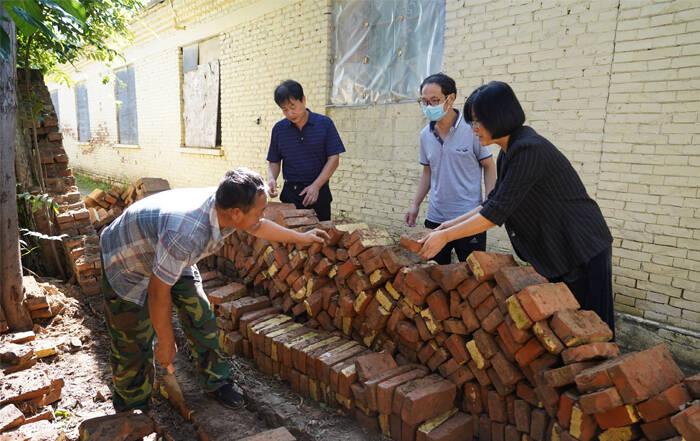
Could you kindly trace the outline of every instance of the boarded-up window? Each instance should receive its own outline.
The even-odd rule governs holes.
[[[331,102],[340,105],[360,105],[397,102],[417,98],[421,81],[426,77],[441,70],[444,42],[445,16],[445,0],[336,0],[334,4],[334,69]]]
[[[183,76],[182,87],[184,111],[183,118],[185,130],[185,146],[194,147],[215,147],[221,145],[220,81],[219,66],[219,38],[215,38],[182,48],[182,66]]]
[[[60,122],[59,103],[59,99],[58,90],[54,90],[50,92],[50,96],[54,109],[56,116],[56,117]]]
[[[75,94],[76,104],[78,141],[85,142],[89,141],[91,137],[90,130],[89,105],[88,104],[88,92],[85,83],[80,83],[75,85]]]
[[[132,65],[126,68],[115,71],[115,98],[117,109],[118,143],[123,144],[138,144],[138,134],[137,111],[135,81],[135,73]]]

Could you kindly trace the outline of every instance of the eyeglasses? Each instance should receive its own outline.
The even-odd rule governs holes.
[[[477,120],[472,120],[471,125],[473,130],[477,130],[483,127],[481,122]]]
[[[436,106],[444,103],[445,102],[441,99],[436,97],[429,100],[421,99],[423,98],[418,98],[417,101],[421,106]]]

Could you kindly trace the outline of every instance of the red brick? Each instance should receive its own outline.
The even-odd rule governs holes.
[[[503,323],[504,317],[502,312],[498,308],[494,308],[481,322],[482,328],[486,331],[492,334],[495,333],[499,325]]]
[[[501,382],[507,386],[514,386],[522,377],[521,371],[508,361],[503,354],[499,351],[491,358],[491,362]]]
[[[449,358],[449,354],[446,349],[442,348],[438,348],[430,359],[429,359],[427,364],[429,369],[434,372],[443,363]]]
[[[466,300],[473,290],[475,290],[482,282],[478,281],[475,277],[469,277],[464,281],[457,287],[457,291],[463,300]]]
[[[479,350],[483,356],[489,359],[499,351],[498,345],[491,334],[489,334],[483,330],[480,329],[473,333],[473,338],[475,341]]]
[[[515,354],[515,358],[518,364],[522,367],[527,365],[545,352],[545,350],[536,338],[532,338]]]
[[[475,310],[475,313],[480,322],[484,320],[493,310],[497,310],[497,306],[496,302],[495,297],[489,295],[486,300],[479,305]]]
[[[481,386],[487,386],[491,384],[491,380],[485,370],[479,369],[474,361],[475,360],[470,360],[467,364],[470,370],[477,380]]]
[[[410,371],[390,378],[376,385],[376,390],[377,410],[382,414],[389,414],[392,412],[395,389],[401,385],[408,382],[425,376],[425,370],[421,369],[414,369]]]
[[[427,296],[438,288],[437,282],[433,281],[428,272],[424,267],[416,267],[408,269],[408,268],[401,271],[405,271],[405,286],[413,291],[417,294],[411,298],[411,299],[416,306],[422,306],[425,304],[425,300]],[[408,295],[408,291],[404,294]]]
[[[590,392],[613,386],[608,370],[613,366],[621,363],[633,353],[629,353],[616,358],[604,361],[598,365],[583,371],[576,376],[575,380],[578,390],[582,393]]]
[[[453,383],[458,387],[460,387],[467,382],[472,380],[475,378],[470,369],[466,366],[459,366],[458,369],[448,376],[447,379]]]
[[[665,345],[660,344],[644,351],[631,354],[620,363],[609,367],[609,376],[626,404],[633,404],[647,399],[682,381],[684,377],[683,373],[675,363],[669,350]]]
[[[531,410],[531,406],[527,402],[523,400],[518,399],[514,401],[515,421],[515,426],[518,431],[525,433],[529,433],[530,429]]]
[[[442,322],[442,327],[444,331],[449,334],[468,335],[469,333],[466,326],[462,320],[453,319],[449,319]]]
[[[535,336],[549,353],[558,354],[562,352],[565,348],[564,344],[561,341],[551,329],[545,320],[537,322],[533,325],[532,330]]]
[[[524,400],[534,407],[540,407],[541,405],[540,401],[535,392],[535,391],[528,382],[522,381],[516,384],[516,396],[519,398]]]
[[[474,308],[478,306],[483,302],[490,296],[495,285],[492,281],[484,281],[473,290],[466,298],[470,305]]]
[[[418,424],[443,413],[453,408],[453,403],[456,396],[456,385],[437,376],[428,376],[402,385],[398,387],[395,393],[393,410],[397,409],[397,399],[400,406],[400,414],[404,422],[410,425],[414,424]]]
[[[507,326],[512,336],[514,341],[519,344],[523,344],[527,342],[533,335],[529,330],[525,330],[517,328],[511,317],[508,314],[505,318],[504,322]]]
[[[506,297],[514,294],[529,286],[548,283],[548,280],[539,274],[531,266],[511,266],[502,268],[493,275],[497,283],[502,289]]]
[[[595,343],[591,343],[566,349],[561,353],[563,362],[567,364],[585,361],[609,359],[619,356],[620,352],[618,345],[613,342],[599,342]]]
[[[575,383],[575,376],[584,370],[596,365],[596,362],[584,362],[580,363],[576,363],[553,369],[548,370],[543,373],[544,379],[548,386],[553,387],[560,387]]]
[[[463,322],[464,322],[468,332],[473,332],[480,328],[480,323],[473,309],[468,302],[463,302],[461,305],[461,317]]]
[[[366,394],[367,402],[369,409],[374,411],[378,410],[378,385],[385,381],[412,371],[419,370],[423,370],[423,376],[427,375],[428,371],[425,367],[413,364],[399,366],[384,372],[365,382]]]
[[[494,274],[502,268],[509,266],[517,266],[516,262],[511,254],[490,253],[479,251],[474,251],[467,257],[467,263],[473,274],[479,281],[490,280],[494,278]]]
[[[463,393],[462,410],[471,414],[476,415],[480,414],[483,410],[483,404],[481,396],[479,384],[472,382],[468,382],[463,385]]]
[[[448,292],[455,289],[472,274],[465,262],[458,262],[458,263],[443,265],[435,265],[431,267],[430,272],[431,277],[437,282],[444,291]]]
[[[545,411],[540,409],[533,409],[531,415],[530,434],[530,438],[535,441],[544,441],[546,436],[546,432],[548,424],[548,417]]]
[[[595,342],[606,342],[612,339],[612,332],[605,322],[604,323],[595,312],[586,310],[564,310],[554,313],[551,323],[551,328],[567,347],[572,347]]]
[[[427,296],[426,300],[429,308],[435,319],[440,321],[448,319],[450,316],[450,310],[447,296],[443,290],[437,290]]]
[[[414,324],[408,321],[400,321],[397,325],[397,332],[400,337],[407,342],[412,343],[416,343],[420,341],[420,336],[418,330]]]
[[[654,421],[678,412],[685,407],[686,403],[690,401],[691,397],[683,383],[679,383],[665,390],[659,394],[637,405],[637,409],[642,418],[647,422]]]
[[[429,234],[432,230],[425,228],[417,228],[400,236],[399,245],[404,248],[414,253],[418,253],[422,247],[422,243],[417,242]]]
[[[598,425],[604,430],[611,428],[623,427],[632,425],[639,421],[639,416],[633,405],[622,405],[603,412],[595,414],[594,417]]]
[[[478,440],[481,441],[492,441],[492,437],[491,422],[486,414],[481,414],[479,421],[479,428],[478,426],[479,431]]]
[[[580,405],[583,412],[589,414],[605,412],[622,405],[622,400],[619,394],[615,388],[611,387],[603,390],[583,395],[580,398]]]
[[[424,319],[420,316],[416,315],[413,320],[414,323],[418,331],[421,340],[426,341],[431,340],[433,336],[429,330]]]
[[[371,432],[379,432],[379,423],[378,419],[376,415],[367,415],[358,408],[355,408],[354,415],[355,418],[361,426]]]
[[[416,437],[416,441],[471,441],[474,436],[474,417],[461,412],[458,412],[452,416],[440,425],[427,433],[423,432],[419,429]]]
[[[571,417],[571,411],[574,403],[578,401],[578,395],[572,391],[568,391],[561,394],[557,414],[557,419],[561,427],[568,430],[569,426]]]
[[[569,427],[569,433],[575,438],[580,441],[590,441],[594,439],[598,429],[596,422],[593,417],[582,412],[580,408],[576,403],[572,408],[571,419]]]
[[[670,416],[662,419],[640,425],[641,430],[649,441],[660,441],[669,439],[679,435],[677,431],[670,422]]]
[[[461,365],[469,361],[469,356],[466,349],[466,340],[461,336],[456,334],[452,334],[445,342],[445,346],[448,350],[457,364]]]
[[[367,249],[357,255],[358,260],[360,263],[364,272],[367,274],[369,274],[378,269],[384,267],[381,255],[384,249],[382,246],[376,246]],[[352,253],[349,249],[349,254],[352,255]]]
[[[420,257],[416,254],[398,246],[389,246],[382,249],[381,258],[388,271],[393,274],[397,273],[401,268],[413,265],[421,261]]]
[[[505,441],[505,424],[500,422],[492,421],[491,424],[491,441]]]
[[[682,435],[687,440],[700,440],[700,402],[696,401],[694,404],[671,418],[671,423],[681,436]]]
[[[520,433],[514,425],[507,425],[505,428],[505,441],[521,441],[521,435]]]
[[[491,390],[488,394],[488,413],[490,420],[502,423],[507,423],[507,411],[505,398],[497,393],[498,392]]]
[[[487,370],[487,374],[495,390],[502,396],[506,396],[514,392],[514,388],[512,385],[508,385],[504,384],[499,375],[496,371],[494,367],[489,367]]]
[[[359,357],[355,361],[355,365],[359,380],[363,383],[387,371],[397,367],[396,361],[394,359],[390,354],[383,352],[374,353]]]
[[[685,378],[684,383],[686,387],[692,398],[696,399],[700,398],[700,373]]]
[[[549,319],[555,312],[570,309],[576,310],[580,308],[579,303],[569,289],[565,283],[548,283],[547,284],[535,285],[527,287],[515,294],[522,307],[533,322]]]
[[[451,358],[438,367],[438,372],[443,378],[447,378],[461,366],[452,358]]]
[[[507,324],[504,322],[498,326],[497,330],[500,341],[503,344],[501,345],[502,350],[510,355],[510,358],[514,360],[514,357],[517,352],[523,345],[518,343],[513,339],[513,336]]]

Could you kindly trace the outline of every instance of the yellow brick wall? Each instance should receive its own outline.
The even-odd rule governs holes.
[[[599,203],[614,234],[614,271],[618,310],[700,331],[700,172],[700,123],[700,5],[690,1],[612,1],[608,0],[527,2],[476,0],[467,2],[447,1],[443,70],[456,79],[461,103],[474,87],[493,79],[510,82],[526,110],[529,124],[557,145],[571,160],[592,195]],[[115,147],[113,84],[100,81],[111,69],[85,62],[72,77],[88,80],[91,126],[97,142],[81,146],[74,141],[75,114],[73,90],[59,86],[61,121],[73,166],[88,172],[129,180],[145,175],[162,176],[176,186],[213,185],[228,168],[243,165],[263,172],[271,128],[282,115],[272,100],[273,87],[283,79],[294,78],[304,84],[310,108],[333,118],[348,149],[332,181],[335,212],[386,227],[394,232],[402,231],[402,217],[414,193],[420,169],[418,162],[418,134],[425,122],[416,103],[360,107],[327,106],[331,79],[331,0],[193,1],[180,0],[151,7],[132,27],[136,39],[124,50],[127,61],[136,67],[140,149]],[[179,47],[215,36],[221,41],[222,148],[213,155],[182,147]],[[502,230],[488,233],[490,248],[511,250]]]

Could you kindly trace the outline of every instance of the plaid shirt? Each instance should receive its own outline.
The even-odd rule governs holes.
[[[144,306],[147,296],[147,287],[152,274],[168,285],[173,286],[181,276],[189,276],[200,280],[196,265],[199,260],[211,254],[221,246],[225,237],[232,233],[233,229],[220,230],[215,208],[214,188],[198,189],[180,189],[165,191],[148,197],[132,205],[101,233],[101,250],[107,278],[114,291],[123,299]]]

